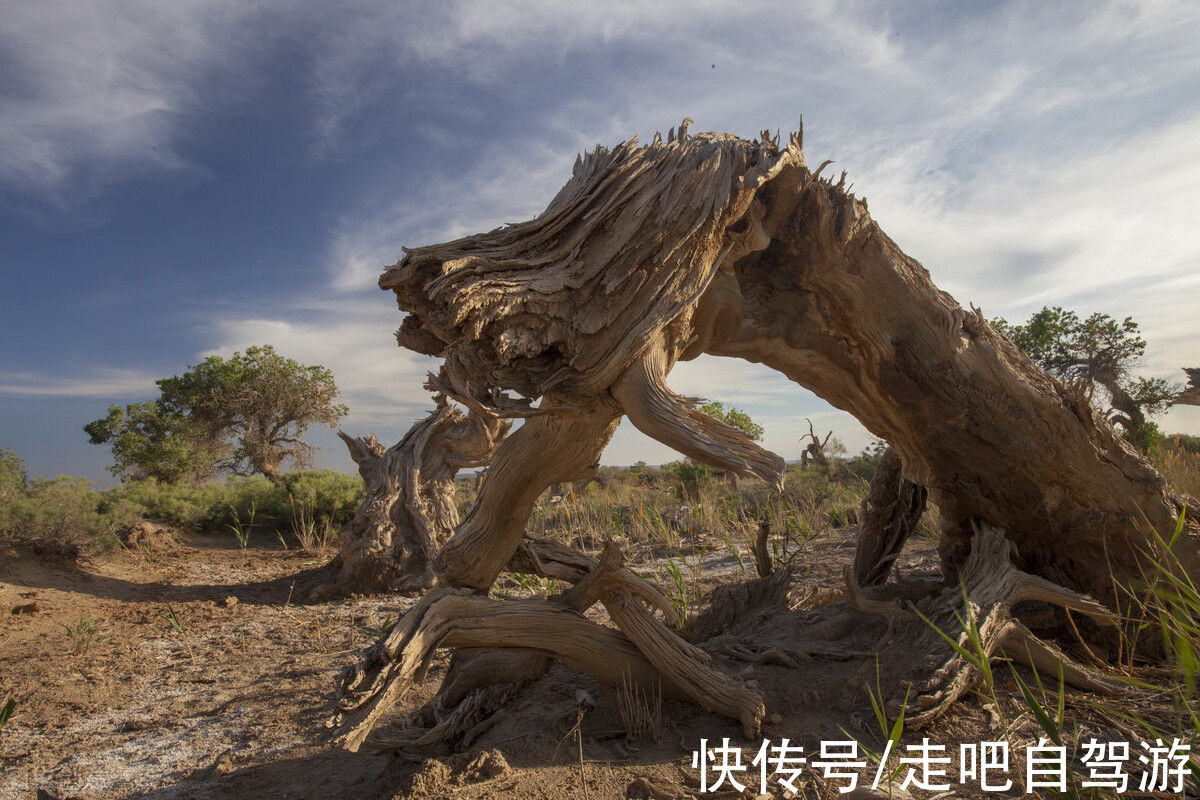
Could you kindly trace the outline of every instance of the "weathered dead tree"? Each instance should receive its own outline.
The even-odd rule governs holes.
[[[438,382],[452,395],[467,395],[506,413],[540,413],[499,448],[493,468],[505,477],[484,483],[479,505],[458,528],[440,561],[451,585],[488,587],[520,539],[528,495],[592,465],[622,412],[646,433],[695,459],[744,474],[777,475],[783,462],[667,390],[664,378],[675,362],[704,352],[762,362],[852,414],[900,453],[907,478],[928,488],[947,525],[942,554],[952,572],[970,552],[971,520],[983,519],[1010,532],[1026,569],[1077,589],[1111,599],[1114,583],[1141,579],[1147,526],[1170,530],[1184,502],[1087,402],[1039,368],[973,309],[967,311],[933,285],[927,272],[887,237],[841,180],[825,179],[805,165],[797,135],[785,147],[766,136],[756,143],[721,134],[689,135],[684,125],[679,135],[641,148],[633,142],[589,154],[544,213],[534,220],[452,242],[412,250],[379,281],[408,313],[397,336],[402,345],[446,358]],[[1200,536],[1191,524],[1175,546],[1189,573],[1200,579]]]
[[[550,484],[587,478],[623,414],[646,434],[703,463],[781,486],[784,461],[667,388],[666,378],[675,363],[706,353],[764,363],[853,415],[898,451],[906,480],[928,488],[946,523],[941,554],[949,576],[961,571],[985,610],[1034,594],[1104,616],[1059,584],[1109,600],[1117,585],[1142,578],[1149,527],[1168,531],[1185,503],[1085,400],[1037,367],[975,309],[964,310],[886,236],[846,186],[806,167],[798,134],[783,146],[765,132],[757,142],[714,133],[689,135],[688,122],[644,148],[633,141],[581,157],[567,184],[537,219],[451,242],[411,250],[379,279],[407,314],[396,337],[402,346],[445,359],[429,386],[497,417],[523,417],[522,427],[498,445],[475,503],[435,561],[444,588],[424,600],[345,677],[342,710],[354,746],[381,699],[393,698],[420,676],[435,646],[516,650],[537,659],[558,658],[612,681],[614,668],[668,684],[753,726],[762,707],[616,585],[599,565],[559,602],[501,604],[472,594],[488,589],[517,552],[536,499]],[[1018,563],[1005,572],[994,559],[974,571],[972,546],[980,521],[1005,530],[1019,552]],[[1200,580],[1199,509],[1173,545],[1184,569]],[[621,632],[591,623],[578,612],[599,597]],[[1003,587],[988,584],[998,576],[1024,575]]]
[[[433,558],[460,522],[454,499],[454,479],[459,470],[484,465],[510,427],[507,422],[483,413],[464,414],[438,394],[434,411],[414,425],[399,443],[386,450],[371,434],[355,438],[339,431],[359,469],[367,493],[363,503],[341,533],[341,549],[331,566],[335,577],[312,592],[315,597],[387,591],[419,591],[434,583]]]
[[[815,434],[811,420],[805,418],[809,426],[809,432],[805,437],[801,437],[802,444],[807,438],[809,440],[801,455],[801,469],[806,470],[810,463],[823,470],[828,466],[828,460],[823,450],[832,436],[833,430],[829,431],[823,441]]]
[[[1172,405],[1195,405],[1200,406],[1200,368],[1182,368],[1189,378],[1188,385],[1178,393],[1172,401]]]
[[[889,447],[884,452],[871,480],[869,491],[861,503],[861,519],[854,564],[854,579],[859,586],[877,585],[885,582],[907,539],[916,530],[925,509],[928,492],[925,488],[911,482],[903,476],[900,456]]]

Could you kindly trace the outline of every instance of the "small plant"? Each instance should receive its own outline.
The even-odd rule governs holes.
[[[0,730],[2,730],[12,715],[16,707],[17,701],[9,695],[2,706],[0,706]]]
[[[722,540],[726,547],[731,553],[735,559],[737,566],[734,575],[734,581],[739,582],[743,573],[746,571],[746,565],[742,554],[740,545],[728,534],[722,534]]]
[[[100,637],[98,628],[95,621],[90,618],[86,613],[81,613],[78,623],[74,626],[58,623],[64,628],[72,645],[73,650],[76,655],[83,655],[91,645],[104,641],[108,637]]]
[[[537,595],[542,594],[549,596],[558,590],[558,584],[556,580],[526,573],[512,573],[505,576],[508,585],[528,595]]]
[[[982,697],[993,706],[999,719],[1003,720],[1003,711],[996,692],[996,683],[989,656],[983,645],[982,638],[965,585],[960,585],[965,610],[960,616],[956,611],[954,616],[967,636],[966,644],[961,644],[913,606],[913,611],[982,676],[987,691]]]
[[[288,493],[288,500],[291,511],[291,524],[292,530],[302,550],[309,552],[315,552],[326,549],[333,539],[333,524],[331,518],[323,515],[319,520],[314,512],[315,501],[311,494],[298,502],[292,493]],[[279,540],[283,542],[282,535]]]
[[[895,761],[896,765],[887,773],[888,777],[887,783],[890,790],[903,765],[899,764],[896,749],[904,730],[904,720],[911,687],[907,689],[895,720],[889,722],[883,692],[879,682],[879,665],[876,659],[876,684],[874,689],[868,686],[868,696],[885,742],[882,753],[876,753],[868,747],[858,742],[871,761],[878,765],[880,777],[891,762]]]
[[[189,656],[194,664],[195,658],[190,639],[179,618],[170,603],[165,603],[166,611],[160,615],[168,621],[171,627],[184,642],[189,652]]]
[[[673,557],[668,557],[665,569],[666,578],[669,582],[667,590],[668,598],[671,602],[677,617],[676,628],[681,631],[685,628],[692,609],[697,599],[695,586],[689,586],[680,566]],[[660,579],[664,576],[660,572]],[[688,566],[684,560],[684,565]]]
[[[237,510],[230,504],[229,509],[233,516],[233,522],[228,524],[229,529],[233,532],[242,550],[247,549],[257,510],[257,506],[256,501],[251,501],[248,520],[243,523]]]
[[[357,629],[376,639],[379,639],[389,632],[398,620],[398,617],[395,618],[388,614],[381,624],[372,626],[357,622],[353,623]]]

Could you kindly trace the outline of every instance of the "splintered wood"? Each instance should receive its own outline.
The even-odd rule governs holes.
[[[785,462],[740,431],[698,412],[698,400],[671,392],[666,380],[675,363],[707,353],[763,363],[854,416],[894,449],[863,512],[869,529],[847,594],[863,611],[888,617],[898,658],[932,635],[906,609],[873,600],[857,587],[883,581],[928,497],[941,510],[943,571],[953,586],[962,580],[987,650],[1037,664],[1062,663],[1067,680],[1096,687],[1104,684],[1014,621],[1008,609],[1022,598],[1042,599],[1105,621],[1108,612],[1080,592],[1104,598],[1148,574],[1151,531],[1170,532],[1186,507],[1187,522],[1171,543],[1181,571],[1200,581],[1200,508],[1177,492],[1077,393],[1040,369],[972,307],[964,310],[882,231],[847,185],[806,167],[800,134],[749,141],[721,133],[690,134],[687,121],[665,139],[598,148],[577,161],[572,177],[538,218],[454,241],[411,249],[379,279],[406,314],[396,337],[401,346],[443,359],[425,386],[469,408],[467,420],[440,409],[387,454],[369,441],[347,439],[372,492],[343,549],[344,581],[438,583],[433,590],[343,676],[337,719],[345,746],[360,747],[383,712],[421,678],[438,646],[470,651],[472,658],[457,657],[429,730],[468,730],[505,694],[560,660],[615,686],[630,681],[686,697],[740,721],[748,735],[757,730],[764,712],[761,695],[725,674],[654,615],[669,606],[652,587],[623,568],[613,547],[599,560],[523,540],[537,497],[552,484],[589,478],[623,415],[647,435],[704,463],[781,486]],[[505,568],[529,570],[573,582],[573,589],[546,601],[496,601],[483,596]],[[940,714],[972,681],[968,667],[951,660],[926,665],[916,721]],[[444,499],[455,468],[485,462],[489,465],[473,507],[457,525]],[[921,612],[940,625],[953,627],[952,591]],[[581,614],[596,601],[604,604],[616,628],[600,625]],[[403,547],[395,548],[397,510],[413,515]],[[452,527],[453,533],[428,568],[433,549]],[[500,420],[525,420],[511,436]]]

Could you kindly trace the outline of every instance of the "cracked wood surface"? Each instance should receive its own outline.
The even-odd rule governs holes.
[[[646,432],[704,462],[769,477],[775,466],[756,446],[697,423],[690,403],[667,392],[664,380],[676,361],[707,353],[764,363],[853,415],[901,454],[906,479],[928,488],[945,521],[944,561],[952,575],[969,553],[973,519],[1003,527],[1017,544],[1023,568],[1079,590],[1110,598],[1112,580],[1140,580],[1147,526],[1169,532],[1187,502],[1085,401],[1031,362],[975,309],[963,309],[871,220],[865,200],[805,165],[799,134],[782,144],[766,135],[753,142],[715,133],[689,134],[685,124],[679,134],[643,147],[632,141],[588,154],[544,213],[531,221],[450,242],[411,250],[379,280],[407,313],[398,335],[401,345],[445,358],[432,383],[455,397],[509,416],[539,414],[500,447],[484,485],[486,496],[460,525],[443,558],[447,583],[485,589],[512,555],[534,496],[552,482],[578,477],[596,462],[618,416],[626,414]],[[1185,570],[1200,580],[1200,529],[1190,522],[1175,547]]]

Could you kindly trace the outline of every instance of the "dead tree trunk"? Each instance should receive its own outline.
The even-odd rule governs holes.
[[[732,264],[724,304],[737,322],[708,337],[707,352],[765,363],[853,415],[901,454],[906,478],[929,489],[946,525],[940,551],[948,573],[954,573],[969,553],[973,519],[1003,527],[1016,545],[1020,568],[1114,603],[1114,583],[1129,587],[1144,579],[1149,527],[1169,534],[1186,502],[1084,399],[1036,366],[975,309],[965,310],[933,284],[927,272],[890,240],[868,214],[866,202],[844,191],[844,180],[824,180],[800,165],[785,168],[758,192],[766,246]],[[1176,555],[1193,579],[1200,579],[1200,529],[1190,524],[1175,544]]]
[[[387,450],[371,435],[353,438],[339,431],[364,480],[366,499],[341,533],[342,547],[332,566],[337,576],[314,592],[315,596],[392,591],[417,591],[433,585],[433,558],[458,525],[459,517],[454,501],[454,479],[459,470],[485,464],[508,429],[508,423],[493,417],[474,413],[465,415],[439,395],[435,411],[415,424],[400,442]]]
[[[828,433],[823,442],[815,433],[811,421],[806,418],[810,430],[806,437],[800,438],[803,443],[807,437],[808,441],[801,455],[801,469],[806,470],[810,463],[822,470],[828,468],[828,460],[823,450],[832,436],[833,430]]]
[[[869,490],[861,505],[861,522],[854,563],[854,578],[859,586],[877,585],[885,582],[907,539],[915,530],[924,512],[928,493],[926,489],[903,478],[901,457],[889,447],[884,452],[874,473]]]
[[[1177,405],[1195,405],[1200,406],[1200,368],[1184,368],[1184,372],[1188,375],[1189,381],[1188,385],[1173,399],[1172,404]]]
[[[868,214],[866,202],[805,165],[798,135],[784,148],[768,137],[754,143],[721,134],[686,135],[686,125],[679,135],[643,148],[630,143],[589,155],[543,215],[527,223],[412,251],[379,280],[408,312],[399,333],[401,344],[446,358],[439,380],[446,390],[511,413],[532,413],[531,400],[553,393],[557,412],[544,401],[540,416],[506,444],[505,475],[489,475],[479,504],[454,536],[444,564],[451,584],[485,588],[510,556],[532,502],[525,494],[572,475],[549,462],[577,436],[591,443],[582,464],[596,458],[620,412],[651,437],[712,466],[778,481],[783,461],[697,411],[693,400],[672,394],[664,380],[676,361],[707,353],[763,362],[853,415],[901,454],[906,478],[928,488],[947,526],[941,552],[951,574],[968,554],[973,520],[983,520],[1009,531],[1024,569],[1109,600],[1115,581],[1126,584],[1142,579],[1147,526],[1170,531],[1184,502],[1084,399],[1036,366],[974,309],[965,310],[932,283],[927,272],[890,240]],[[1200,529],[1191,524],[1175,544],[1178,556],[1192,577],[1200,581]],[[618,406],[584,424],[611,397]]]
[[[755,728],[763,710],[758,695],[730,681],[609,579],[602,563],[557,603],[516,606],[478,597],[514,557],[536,499],[550,484],[591,475],[622,414],[650,437],[707,464],[781,486],[784,461],[667,388],[666,377],[677,361],[708,353],[764,363],[852,414],[898,450],[906,479],[929,488],[948,524],[942,554],[948,573],[962,568],[984,610],[1033,596],[1062,601],[1103,619],[1105,613],[1069,591],[1051,592],[1048,579],[1105,598],[1142,576],[1148,525],[1166,532],[1185,503],[1091,406],[1024,356],[974,309],[963,310],[869,218],[866,203],[805,164],[798,134],[784,148],[766,132],[754,142],[722,134],[687,135],[687,119],[679,130],[642,148],[632,141],[581,158],[571,179],[537,219],[448,243],[413,249],[379,279],[407,314],[396,337],[402,346],[445,359],[432,384],[451,397],[499,416],[525,416],[524,426],[497,447],[475,505],[437,558],[445,588],[415,608],[344,677],[341,711],[351,747],[362,741],[378,709],[418,678],[436,646],[517,649],[538,660],[497,679],[528,676],[553,656],[612,680],[612,668],[662,682]],[[989,572],[967,558],[980,521],[1005,529],[1016,546],[1018,564],[997,576],[1012,585],[990,586]],[[1173,544],[1184,570],[1200,581],[1200,530],[1192,523]],[[599,627],[578,613],[599,598],[622,633]],[[996,647],[1008,641],[1010,627],[1000,615]],[[995,551],[990,537],[974,553]]]

